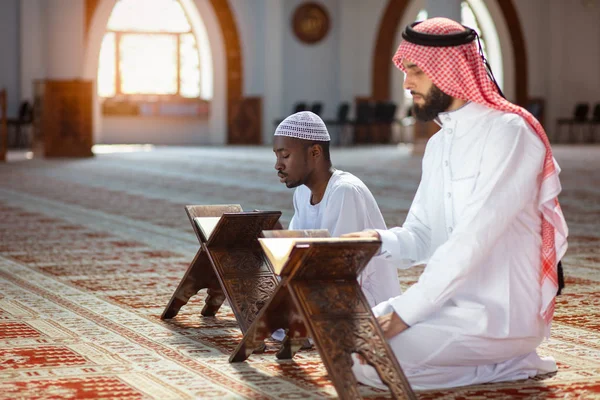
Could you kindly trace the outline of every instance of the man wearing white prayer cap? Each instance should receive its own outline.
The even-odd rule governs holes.
[[[385,222],[374,197],[364,183],[353,174],[333,168],[329,153],[330,136],[324,123],[319,116],[311,112],[305,111],[291,115],[279,124],[274,135],[273,150],[276,156],[275,168],[281,183],[285,183],[288,188],[296,188],[293,196],[294,214],[288,229],[328,229],[332,237],[365,229],[386,229]],[[363,271],[359,279],[363,292],[371,306],[399,295],[401,291],[396,267],[387,260],[378,259],[371,261]]]

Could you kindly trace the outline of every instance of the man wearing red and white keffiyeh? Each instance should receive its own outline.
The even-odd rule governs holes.
[[[403,294],[378,305],[373,310],[411,385],[416,389],[440,388],[527,378],[556,370],[554,359],[538,357],[535,349],[549,334],[558,286],[557,265],[567,249],[567,227],[557,199],[561,188],[558,176],[559,171],[543,128],[530,113],[504,99],[482,54],[475,31],[447,18],[433,18],[407,27],[393,61],[406,75],[404,87],[412,92],[414,116],[422,120],[434,120],[442,129],[429,140],[424,156],[422,178],[404,226],[387,230],[367,231],[350,235],[379,237],[382,241],[381,256],[396,261],[400,267],[427,264],[418,281]],[[354,372],[359,382],[384,388],[376,372],[359,357],[355,357]]]

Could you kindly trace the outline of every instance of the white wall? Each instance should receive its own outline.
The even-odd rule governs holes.
[[[283,12],[284,30],[280,33],[283,38],[283,103],[285,114],[291,113],[294,104],[299,101],[305,101],[310,104],[319,101],[323,103],[323,118],[333,118],[340,99],[340,32],[341,20],[340,5],[344,2],[339,0],[324,0],[320,2],[328,12],[330,20],[330,26],[327,36],[321,41],[315,44],[306,44],[298,40],[292,31],[291,22],[294,10],[304,1],[301,0],[288,0],[284,2]]]
[[[600,3],[569,0],[530,0],[526,2],[517,2],[517,8],[526,40],[529,69],[529,95],[543,97],[547,100],[546,127],[548,131],[553,132],[556,118],[571,116],[576,102],[586,101],[592,104],[600,103],[600,23]]]
[[[380,23],[387,3],[385,0],[343,0],[341,11],[341,27],[340,40],[341,44],[340,57],[340,101],[353,103],[355,97],[371,96],[372,74],[373,57]]]
[[[462,0],[426,0],[426,7],[428,11],[428,18],[440,17],[444,17],[452,19],[456,21],[461,21],[461,14],[460,9]]]
[[[303,0],[229,0],[238,27],[243,55],[243,95],[263,97],[263,142],[270,143],[274,127],[273,120],[288,115],[296,101],[323,101],[325,118],[334,117],[340,102],[371,94],[372,61],[376,38],[387,0],[319,0],[326,8],[332,20],[327,38],[315,45],[302,44],[294,37],[291,26],[292,13]],[[556,117],[569,116],[576,101],[599,102],[600,96],[600,3],[575,0],[529,0],[514,1],[525,37],[529,70],[529,94],[547,100],[546,125],[551,132]],[[30,99],[32,79],[47,77],[56,79],[95,78],[96,65],[91,55],[98,53],[103,27],[101,22],[92,23],[91,42],[84,39],[84,0],[1,0],[0,5],[0,44],[4,52],[0,62],[0,84],[9,87],[9,111],[15,113],[20,99]],[[226,72],[224,44],[218,21],[210,3],[205,0],[193,0],[205,24],[209,36],[215,74],[215,90],[210,121],[171,121],[162,119],[136,121],[124,118],[97,119],[100,134],[96,137],[98,142],[159,140],[163,143],[205,143],[218,144],[226,142],[225,99]],[[392,96],[401,93],[401,75],[389,61],[392,72]],[[502,18],[496,0],[485,0],[495,21]],[[426,0],[413,0],[407,8],[407,19],[418,5]],[[155,137],[154,130],[169,132]],[[101,0],[100,5],[115,0]],[[508,26],[501,34],[508,36]],[[18,17],[19,3],[22,11]]]
[[[272,33],[282,31],[286,25],[282,20],[283,16],[283,3],[279,0],[230,0],[230,6],[237,24],[242,49],[243,77],[243,96],[255,96],[262,97],[262,143],[270,143],[274,128],[273,121],[281,117],[283,113],[282,100],[282,81],[283,77],[282,62],[282,35]]]
[[[7,93],[7,113],[9,117],[17,117],[20,100],[20,59],[19,55],[20,41],[19,16],[19,0],[2,0],[0,3],[0,47],[1,51],[0,58],[0,88],[6,89]]]
[[[46,77],[50,79],[72,79],[81,78],[83,70],[84,58],[84,40],[85,34],[84,29],[85,1],[44,0],[40,3],[44,13],[44,36],[46,63]]]
[[[43,44],[45,35],[45,20],[43,17],[42,0],[21,0],[20,27],[21,49],[20,55],[21,65],[21,99],[29,102],[33,102],[33,86],[32,81],[42,79],[46,76],[46,48]]]
[[[243,70],[244,74],[243,91],[246,96],[251,96],[262,95],[264,91],[265,79],[264,74],[260,73],[265,69],[265,28],[266,12],[264,0],[229,0],[231,9],[234,17],[237,23],[238,31],[242,49]]]
[[[283,66],[285,63],[283,56],[283,35],[272,33],[284,31],[287,22],[283,20],[283,3],[279,0],[265,0],[265,11],[264,24],[265,28],[262,36],[257,37],[258,40],[262,40],[265,44],[265,59],[264,70],[262,74],[264,81],[263,116],[263,143],[271,143],[274,130],[274,120],[284,117],[290,111],[285,106],[283,102]]]
[[[212,145],[209,127],[209,121],[192,118],[141,117],[110,116],[112,117],[104,117],[102,126],[103,132],[97,143],[120,144],[143,143],[148,143],[162,145]]]

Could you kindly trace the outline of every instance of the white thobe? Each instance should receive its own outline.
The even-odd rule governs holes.
[[[390,259],[405,267],[418,264],[427,264],[417,283],[401,295],[372,309],[377,316],[394,311],[411,327],[388,341],[414,389],[429,389],[525,378],[557,370],[554,360],[539,358],[534,351],[544,338],[545,324],[540,314],[541,214],[537,206],[545,148],[538,136],[521,116],[493,110],[475,103],[468,103],[458,110],[438,115],[441,130],[430,139],[425,150],[421,181],[404,226],[380,232],[383,244],[380,257]],[[374,386],[384,387],[372,367],[355,364],[353,368],[360,382]]]
[[[360,179],[349,173],[337,169],[331,176],[322,199],[316,206],[311,204],[311,192],[309,188],[303,185],[296,189],[293,197],[294,215],[290,223],[289,229],[327,229],[332,236],[339,236],[343,234],[368,229],[386,229],[385,222],[374,197],[367,187]],[[370,305],[374,306],[381,302],[397,296],[401,293],[396,266],[388,260],[381,258],[375,258],[367,265],[359,277],[359,282]]]

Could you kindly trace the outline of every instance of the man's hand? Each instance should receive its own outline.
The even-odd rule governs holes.
[[[377,317],[377,321],[383,331],[385,339],[388,340],[394,337],[410,327],[394,312],[391,313],[387,314]],[[358,361],[361,365],[366,365],[366,360],[360,354],[356,353]]]
[[[366,231],[356,232],[341,235],[340,237],[344,237],[349,238],[353,237],[360,238],[375,238],[379,240],[381,240],[381,238],[379,234],[376,230],[364,230]]]
[[[385,339],[391,339],[410,327],[401,319],[397,313],[392,312],[387,314],[377,317],[377,321],[383,331]]]

